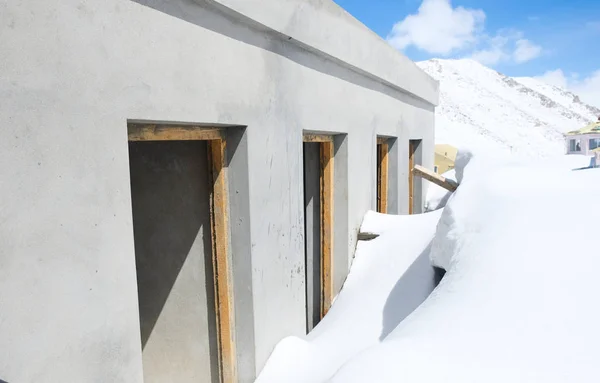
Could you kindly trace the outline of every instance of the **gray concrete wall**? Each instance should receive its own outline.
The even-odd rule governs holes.
[[[341,288],[354,250],[357,232],[365,211],[374,208],[374,152],[376,135],[397,137],[398,165],[398,213],[407,212],[408,138],[423,139],[423,165],[433,167],[434,105],[437,101],[437,83],[329,1],[266,1],[218,1],[210,2],[142,0],[66,0],[56,3],[31,0],[0,0],[0,122],[4,133],[0,145],[0,225],[0,378],[10,382],[141,382],[143,378],[132,221],[126,125],[128,119],[199,122],[244,125],[246,129],[230,133],[239,147],[231,152],[230,199],[236,219],[231,221],[236,325],[240,381],[251,381],[281,337],[305,333],[304,238],[302,187],[302,130],[347,133],[336,138],[334,279],[336,291]]]

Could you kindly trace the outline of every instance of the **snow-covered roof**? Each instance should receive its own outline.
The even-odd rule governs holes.
[[[584,127],[584,128],[566,133],[567,136],[581,135],[590,134],[600,134],[600,119],[599,121],[593,122]]]

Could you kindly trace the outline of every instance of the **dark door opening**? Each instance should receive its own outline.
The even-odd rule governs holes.
[[[224,178],[224,142],[214,129],[209,135],[205,129],[159,127],[132,124],[128,125],[132,207],[144,379],[145,382],[197,382],[226,383],[235,381],[234,347],[230,325],[231,299],[228,287],[229,280],[226,251],[222,244],[226,237],[226,220]]]
[[[333,178],[334,156],[333,137],[324,135],[305,135],[303,144],[305,229],[306,310],[307,332],[311,331],[319,322],[331,307],[333,285],[332,280],[333,223]]]
[[[320,321],[321,289],[321,267],[320,263],[321,249],[320,233],[321,229],[320,210],[320,183],[319,179],[320,167],[320,147],[319,143],[304,143],[304,195],[305,217],[305,249],[306,285],[306,299],[307,333]]]

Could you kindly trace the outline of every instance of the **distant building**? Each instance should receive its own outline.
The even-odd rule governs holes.
[[[597,122],[593,122],[581,129],[569,132],[565,134],[566,153],[569,154],[593,155],[596,149],[600,148],[600,117]]]
[[[457,148],[447,144],[436,144],[435,147],[434,171],[439,174],[443,174],[449,170],[454,169],[456,156],[457,156]]]

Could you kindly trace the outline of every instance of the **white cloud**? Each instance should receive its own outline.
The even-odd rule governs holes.
[[[564,73],[560,68],[555,70],[551,70],[546,72],[540,76],[536,76],[535,78],[544,82],[548,84],[560,87],[566,89],[568,88],[568,80]]]
[[[424,0],[416,13],[408,16],[403,20],[394,25],[388,37],[389,43],[397,49],[403,49],[412,45],[422,50],[432,54],[448,55],[458,50],[463,49],[476,42],[479,31],[483,28],[485,13],[481,10],[469,9],[461,7],[453,8],[450,0]]]
[[[497,65],[496,64],[501,61],[505,61],[507,56],[506,53],[499,48],[489,48],[491,49],[482,50],[474,52],[470,57],[472,59],[479,62],[484,65],[489,66]]]
[[[518,39],[515,44],[515,49],[513,54],[513,58],[516,63],[523,63],[529,61],[538,57],[542,52],[541,46],[537,45],[526,39]]]
[[[510,54],[506,50],[506,45],[509,41],[509,37],[500,34],[494,37],[486,39],[487,40],[484,48],[476,51],[472,53],[469,57],[483,64],[492,66],[502,61],[508,61],[510,58]]]
[[[549,84],[561,87],[570,91],[579,96],[582,101],[600,108],[600,69],[590,74],[589,76],[582,78],[576,74],[572,74],[568,76],[560,69],[548,71],[543,74],[543,75],[535,77],[538,79]]]
[[[543,50],[541,46],[535,44],[528,40],[523,38],[523,33],[515,30],[499,30],[495,37],[486,37],[482,39],[481,48],[471,53],[468,57],[477,61],[485,65],[493,66],[501,62],[511,62],[519,64],[532,60],[538,57],[542,54]]]
[[[390,44],[397,49],[402,50],[410,46],[433,55],[452,56],[459,54],[464,57],[469,57],[486,65],[492,66],[502,62],[524,63],[538,57],[543,51],[541,47],[524,38],[522,33],[518,31],[505,29],[497,30],[493,36],[485,32],[484,25],[486,16],[483,10],[466,8],[459,6],[453,7],[450,0],[423,0],[416,14],[409,15],[394,25],[387,39]]]

